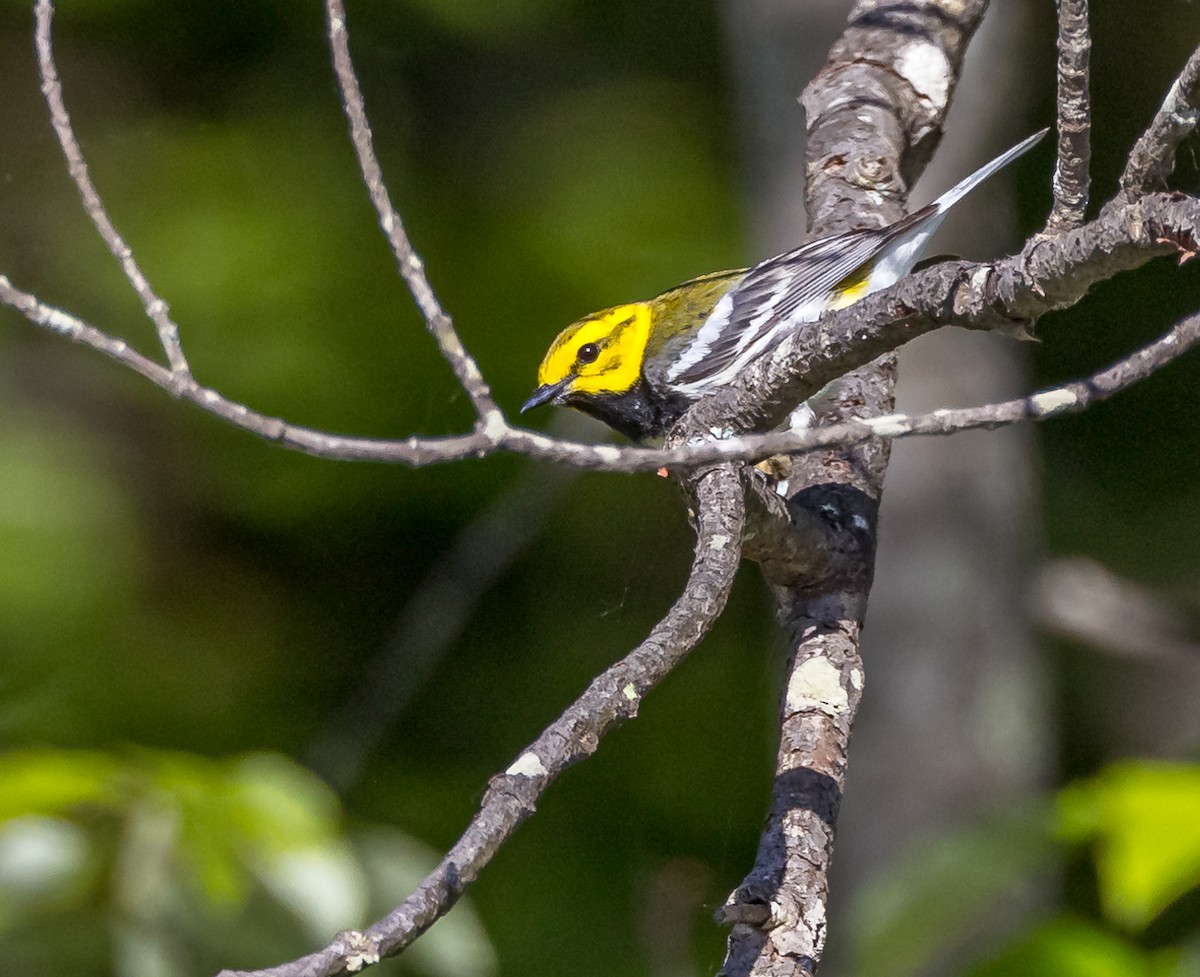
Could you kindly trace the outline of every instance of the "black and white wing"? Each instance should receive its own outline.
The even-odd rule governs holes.
[[[837,304],[842,293],[855,299],[864,293],[877,259],[899,238],[910,233],[936,214],[931,205],[883,229],[858,230],[818,240],[753,266],[741,283],[719,301],[708,320],[672,366],[667,376],[686,393],[700,393],[705,389],[729,382],[747,364],[793,332],[802,323],[812,321]]]
[[[814,321],[826,310],[843,307],[871,292],[892,285],[910,271],[951,207],[980,183],[1036,145],[1049,131],[1042,129],[995,158],[942,194],[937,200],[885,228],[854,231],[815,241],[752,267],[741,283],[718,302],[708,319],[668,371],[668,378],[683,394],[699,396],[713,387],[730,382],[743,368],[806,322]]]

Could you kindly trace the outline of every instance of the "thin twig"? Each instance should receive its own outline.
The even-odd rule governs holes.
[[[479,419],[479,428],[495,436],[505,425],[504,417],[496,404],[477,364],[460,339],[450,318],[441,306],[426,276],[423,263],[414,250],[399,215],[392,204],[373,145],[373,140],[358,79],[350,56],[344,6],[341,0],[326,0],[329,40],[332,58],[362,175],[383,230],[393,251],[398,268],[426,322],[428,329],[472,402]]]
[[[155,325],[159,340],[171,369],[170,383],[162,385],[172,390],[191,375],[181,344],[178,327],[171,317],[167,303],[156,294],[138,265],[131,249],[114,226],[94,185],[64,102],[62,87],[54,57],[52,40],[53,0],[37,0],[35,11],[36,21],[35,42],[42,93],[49,108],[51,124],[68,164],[68,171],[81,196],[84,208],[110,251],[119,262],[126,277],[140,299],[147,315]]]
[[[414,467],[484,456],[495,451],[496,444],[482,433],[438,438],[413,438],[386,441],[375,439],[342,436],[296,425],[252,410],[195,381],[190,374],[177,374],[148,358],[125,342],[106,333],[77,317],[13,286],[6,276],[0,275],[0,302],[21,313],[33,324],[102,353],[185,401],[218,418],[264,439],[313,456],[331,459],[399,463]]]
[[[343,934],[321,952],[259,972],[222,971],[220,977],[320,977],[362,967],[399,953],[452,907],[511,834],[533,811],[550,783],[569,765],[594,753],[606,732],[636,715],[642,699],[677,666],[704,636],[723,609],[739,563],[744,510],[740,480],[733,466],[716,466],[695,476],[697,538],[695,556],[687,584],[677,602],[641,645],[594,680],[585,692],[502,773],[492,779],[477,816],[439,865],[398,908],[364,932]]]
[[[1175,165],[1175,156],[1178,146],[1191,134],[1200,118],[1200,108],[1196,105],[1200,98],[1200,46],[1193,53],[1171,88],[1151,123],[1134,146],[1119,183],[1123,193],[1130,196],[1165,188]]]
[[[1091,124],[1089,83],[1090,37],[1087,0],[1058,0],[1058,17],[1059,21],[1057,77],[1058,135],[1056,168],[1053,179],[1053,207],[1045,228],[1047,234],[1056,234],[1083,225],[1089,195],[1090,139]]]

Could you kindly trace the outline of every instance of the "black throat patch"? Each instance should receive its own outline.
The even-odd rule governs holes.
[[[601,395],[578,393],[569,395],[565,400],[569,405],[596,418],[637,443],[661,436],[686,411],[691,402],[684,397],[648,398],[645,379],[641,377],[630,390],[618,394],[606,393]]]

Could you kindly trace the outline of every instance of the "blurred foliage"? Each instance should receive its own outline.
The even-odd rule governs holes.
[[[462,830],[485,784],[595,673],[642,637],[675,595],[691,552],[677,491],[656,477],[587,476],[547,497],[531,549],[485,593],[430,671],[406,679],[396,622],[407,612],[439,630],[438,609],[408,604],[464,529],[522,474],[515,458],[417,472],[310,460],[228,429],[97,357],[0,315],[0,632],[0,960],[27,977],[172,977],[284,960],[387,908]],[[506,407],[522,402],[548,339],[579,314],[650,293],[696,273],[751,261],[739,222],[739,132],[720,22],[737,8],[668,0],[402,0],[348,5],[353,45],[384,169],[434,284]],[[60,73],[93,174],[121,231],[181,323],[197,377],[257,409],[319,428],[382,436],[461,431],[470,412],[398,281],[358,178],[326,53],[321,4],[270,0],[62,0],[56,19]],[[471,892],[472,903],[438,924],[402,964],[427,974],[558,973],[569,955],[572,976],[716,971],[724,936],[709,917],[752,860],[769,781],[780,661],[766,594],[747,572],[715,634],[596,757],[561,781]],[[1034,884],[1043,925],[958,957],[981,974],[1197,974],[1193,768],[1106,765],[1128,754],[1195,755],[1197,739],[1169,708],[1132,709],[1145,682],[1186,688],[1187,664],[1132,665],[1046,642],[1058,667],[1063,781],[1059,820],[1043,809],[949,835],[884,867],[856,916],[863,975],[915,971],[961,938],[1000,895]],[[1193,612],[1200,606],[1200,513],[1194,405],[1200,362],[1195,356],[1108,405],[1045,427],[1045,532],[1052,551],[1084,553],[1161,590]],[[16,282],[152,351],[155,337],[69,185],[38,94],[28,2],[0,3],[0,270]],[[1157,104],[1200,24],[1197,7],[1096,0],[1097,191],[1111,187],[1123,150]],[[1078,312],[1046,319],[1034,360],[1038,383],[1078,376],[1115,358],[1197,303],[1196,270],[1162,264],[1098,290]],[[315,750],[350,716],[390,699],[407,703],[378,741],[338,740],[342,753]],[[1018,66],[1051,99],[1048,24],[1043,45]],[[655,926],[668,908],[687,924],[677,946]],[[1036,195],[1020,203],[1030,229],[1046,209]],[[1198,184],[1192,151],[1182,153],[1181,185]]]
[[[252,754],[218,762],[187,754],[139,749],[115,752],[51,750],[10,752],[0,758],[5,793],[0,805],[0,933],[5,936],[5,958],[15,972],[114,973],[143,977],[215,971],[233,946],[262,966],[273,962],[300,938],[317,944],[339,928],[362,926],[397,903],[436,861],[435,855],[394,829],[348,832],[336,796],[312,774],[278,754]],[[484,977],[494,971],[494,954],[470,908],[465,908],[428,935],[428,945],[404,963],[420,974]],[[76,936],[82,922],[99,940],[46,939],[56,932]]]
[[[1018,974],[1034,977],[1191,977],[1200,971],[1200,765],[1126,761],[1062,789],[1053,805],[1033,807],[934,841],[906,854],[889,867],[857,898],[851,932],[858,945],[855,974],[859,977],[918,975],[939,957],[950,955],[961,961],[983,960],[955,971],[978,977]],[[979,926],[1012,904],[1035,898],[1049,907],[1048,895],[1063,875],[1063,862],[1077,858],[1088,880],[1066,896],[1066,906],[1056,918],[1016,931],[1001,948],[976,943]]]
[[[1143,929],[1172,902],[1195,887],[1200,879],[1200,767],[1159,764],[1127,763],[1109,768],[1095,779],[1076,785],[1059,796],[1062,830],[1068,839],[1095,842],[1097,883],[1104,916],[1129,929]]]

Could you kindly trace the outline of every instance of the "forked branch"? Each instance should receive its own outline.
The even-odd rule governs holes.
[[[318,457],[425,465],[508,451],[536,459],[610,471],[693,470],[692,483],[697,515],[697,548],[691,576],[679,601],[645,642],[605,673],[491,784],[478,815],[439,866],[400,907],[363,933],[347,933],[318,954],[259,973],[274,977],[333,974],[400,951],[452,905],[567,765],[592,753],[606,730],[635,715],[641,699],[696,645],[722,609],[738,564],[743,526],[743,483],[730,462],[865,444],[917,434],[938,434],[1079,410],[1147,376],[1200,342],[1200,316],[1188,316],[1157,341],[1090,378],[1010,402],[922,415],[869,417],[805,432],[763,434],[814,389],[925,332],[951,324],[980,329],[1021,329],[1048,310],[1070,306],[1093,284],[1166,253],[1191,256],[1200,237],[1200,200],[1180,195],[1148,194],[1166,182],[1178,144],[1196,125],[1200,51],[1193,55],[1130,159],[1121,183],[1124,193],[1087,224],[1087,33],[1085,0],[1060,0],[1060,149],[1050,233],[1031,241],[1018,255],[983,266],[960,262],[937,266],[823,320],[755,365],[730,388],[696,406],[677,433],[682,445],[664,449],[577,444],[509,425],[431,287],[386,189],[350,56],[343,2],[326,0],[330,49],[362,175],[397,264],[440,350],[470,398],[477,415],[474,431],[456,437],[385,440],[338,436],[262,415],[193,380],[168,305],[154,292],[106,212],[70,123],[52,50],[52,0],[36,0],[36,48],[50,119],[85,209],[157,328],[165,367],[119,338],[0,279],[0,301],[43,328],[99,351],[192,405],[259,436]],[[797,820],[801,811],[829,827],[836,811],[827,788],[839,788],[845,737],[862,682],[855,651],[855,601],[836,606],[798,600],[792,609],[796,655],[785,708],[773,826],[802,845],[785,849],[778,867],[794,895],[807,885],[813,900],[794,899],[791,907],[813,924],[806,936],[818,955],[827,849],[817,822]],[[820,80],[826,92],[869,86],[875,130],[855,139],[872,145],[885,128],[897,149],[926,145],[941,126],[944,105],[927,97],[928,74],[906,77],[898,66],[941,64],[924,47],[880,73],[881,60],[848,58]],[[903,54],[908,44],[942,45],[949,94],[968,38],[986,3],[964,0],[959,21],[932,3],[934,27],[922,32],[896,25],[892,54]],[[814,125],[814,137],[836,137],[864,115],[860,103],[834,100],[847,114]],[[754,929],[768,921],[752,898],[737,897],[727,911],[731,920]],[[853,217],[854,198],[832,192],[814,212],[829,222]],[[865,16],[844,36],[843,54],[871,27]],[[918,2],[892,14],[918,23],[926,7]],[[890,113],[895,98],[914,102],[909,113]],[[853,174],[819,174],[857,188]],[[805,861],[803,843],[824,848]],[[760,895],[751,878],[741,894]],[[821,746],[806,753],[796,743]]]

